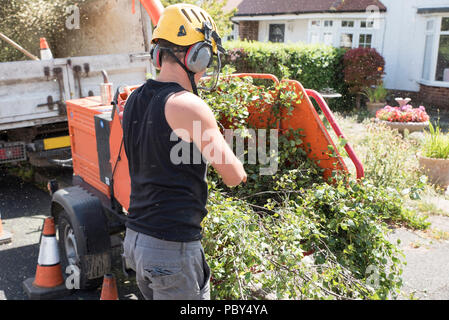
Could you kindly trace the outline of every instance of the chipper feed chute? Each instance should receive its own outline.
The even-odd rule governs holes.
[[[74,175],[81,177],[84,181],[110,198],[111,196],[125,209],[129,207],[130,187],[130,181],[128,163],[123,145],[123,135],[121,117],[128,94],[137,87],[128,88],[118,96],[118,103],[117,107],[107,106],[101,106],[100,98],[92,97],[68,101],[68,116],[73,158]],[[305,90],[298,81],[290,80],[283,80],[287,85],[284,90],[295,90],[298,96],[302,97],[299,102],[293,102],[293,109],[291,113],[282,116],[276,127],[282,132],[287,129],[302,129],[303,141],[301,146],[312,160],[320,167],[324,169],[324,178],[330,178],[333,171],[348,171],[344,162],[329,134],[310,100],[309,95],[315,99],[339,138],[344,138],[328,107],[320,95],[312,90]],[[363,177],[363,167],[350,146],[347,142],[345,148],[357,171],[357,178]],[[235,74],[236,77],[250,76],[254,78],[261,78],[270,79],[278,83],[277,79],[273,75],[253,74]],[[256,108],[248,106],[250,114],[249,118],[263,115]],[[264,112],[269,112],[269,106],[262,103],[258,106],[264,108]],[[333,147],[333,153],[330,152],[329,146]]]

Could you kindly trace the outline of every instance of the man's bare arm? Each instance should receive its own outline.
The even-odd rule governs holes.
[[[217,125],[216,120],[212,111],[207,104],[198,97],[188,92],[181,92],[170,97],[167,101],[165,109],[165,114],[167,121],[170,126],[184,141],[191,142],[193,141],[206,159],[217,171],[221,176],[225,184],[229,186],[236,186],[242,182],[246,182],[246,174],[242,164],[226,142]]]

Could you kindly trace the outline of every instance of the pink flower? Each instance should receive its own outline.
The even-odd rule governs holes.
[[[429,120],[429,117],[425,110],[424,106],[420,106],[419,108],[414,108],[409,104],[402,107],[392,107],[388,105],[381,109],[376,112],[376,118],[387,121],[394,122],[424,122]]]

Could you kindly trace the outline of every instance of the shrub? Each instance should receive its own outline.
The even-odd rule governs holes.
[[[415,156],[417,150],[417,146],[407,139],[403,139],[401,135],[397,132],[379,124],[370,123],[366,126],[367,134],[357,147],[357,151],[361,156],[365,171],[365,175],[368,179],[372,180],[375,185],[394,189],[400,192],[406,192],[403,190],[408,190],[413,194],[413,198],[419,195],[414,191],[418,191],[420,178],[419,169]]]
[[[279,79],[287,78],[299,81],[304,87],[320,91],[328,88],[332,88],[344,96],[340,99],[332,99],[329,104],[334,109],[350,109],[353,105],[354,96],[348,91],[348,87],[343,80],[343,70],[342,61],[345,50],[320,44],[307,45],[305,44],[293,44],[271,43],[240,41],[230,41],[223,44],[229,53],[226,57],[224,64],[231,64],[238,72],[268,73],[276,75]]]
[[[357,107],[360,108],[360,94],[365,88],[378,85],[381,80],[384,73],[385,62],[382,56],[373,48],[357,48],[348,50],[344,55],[343,59],[344,71],[344,80],[349,87],[349,91],[354,94],[357,94]]]

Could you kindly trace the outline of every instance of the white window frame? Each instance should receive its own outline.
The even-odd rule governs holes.
[[[339,22],[339,27],[342,29],[347,29],[354,30],[356,27],[357,23],[357,19],[341,19]],[[343,26],[343,22],[345,21],[348,22],[353,22],[353,26],[351,27],[347,26]]]
[[[309,20],[308,31],[308,43],[312,43],[312,38],[313,34],[318,34],[318,43],[324,43],[324,33],[332,33],[332,41],[331,45],[335,47],[340,48],[342,34],[352,34],[353,38],[352,43],[352,48],[359,48],[359,39],[361,34],[371,35],[371,48],[376,48],[378,33],[374,27],[368,27],[362,28],[361,25],[362,21],[367,21],[359,16],[358,18],[340,18],[336,19],[324,18],[317,18]],[[343,21],[351,21],[355,24],[351,27],[342,27]],[[327,20],[332,20],[332,27],[325,27],[324,25]],[[320,21],[320,26],[312,25],[312,21]]]
[[[364,30],[360,30],[362,31],[358,32],[357,41],[357,48],[360,47],[360,36],[363,35],[371,35],[371,44],[369,48],[373,48],[374,40],[374,33],[371,31],[364,32]]]
[[[435,80],[440,39],[440,35],[449,35],[449,31],[441,31],[442,22],[443,18],[449,18],[449,14],[444,14],[437,16],[429,16],[425,21],[425,37],[430,34],[434,35],[432,51],[431,57],[430,72],[430,80],[422,78],[423,74],[424,61],[425,53],[425,49],[422,55],[422,65],[421,70],[420,79],[419,83],[426,85],[441,87],[449,87],[449,82]],[[434,23],[433,30],[429,31],[427,29],[427,22],[433,19]]]

